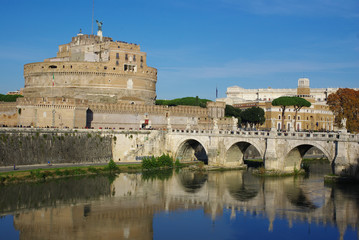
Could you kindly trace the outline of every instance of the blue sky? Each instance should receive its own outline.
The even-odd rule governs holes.
[[[295,88],[299,77],[310,77],[311,87],[359,87],[359,0],[353,0],[156,0],[150,1],[144,0],[121,1],[117,0],[95,0],[95,18],[103,21],[103,34],[114,39],[140,44],[141,50],[147,52],[147,64],[158,69],[157,95],[159,99],[169,99],[188,96],[198,96],[202,98],[214,99],[217,85],[220,97],[225,97],[226,87],[237,85],[246,88]],[[0,51],[0,93],[18,89],[24,86],[23,65],[32,62],[40,62],[47,58],[56,56],[58,45],[70,42],[72,36],[76,35],[80,28],[87,34],[91,34],[92,0],[64,0],[60,1],[40,0],[1,0],[0,14],[1,26]]]

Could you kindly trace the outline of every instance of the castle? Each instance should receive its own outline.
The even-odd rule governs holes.
[[[101,24],[96,35],[77,34],[70,43],[60,45],[56,57],[45,59],[44,62],[31,63],[24,65],[24,72],[25,86],[23,90],[23,98],[18,98],[16,103],[0,103],[0,124],[10,126],[52,127],[59,128],[100,128],[123,129],[158,128],[174,128],[209,129],[215,117],[220,128],[232,128],[235,123],[233,119],[224,118],[225,102],[209,102],[206,108],[191,106],[155,106],[156,95],[157,69],[147,66],[147,54],[141,51],[139,45],[120,41],[114,41],[109,37],[103,37]]]

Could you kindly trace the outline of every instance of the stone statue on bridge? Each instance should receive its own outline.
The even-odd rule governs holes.
[[[344,117],[341,121],[342,128],[345,129],[346,129],[346,125],[347,119],[345,118]]]
[[[98,26],[98,31],[102,31],[102,27],[103,23],[98,21],[97,19],[96,22]]]

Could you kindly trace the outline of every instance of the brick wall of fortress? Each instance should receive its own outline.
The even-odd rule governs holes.
[[[18,118],[16,106],[16,102],[0,102],[0,126],[4,125],[9,126],[16,126],[18,121]]]
[[[143,68],[139,68],[137,72],[128,71],[124,71],[122,66],[117,66],[108,62],[42,62],[40,63],[32,63],[24,65],[24,76],[25,80],[24,97],[48,97],[46,96],[87,99],[92,102],[101,102],[116,103],[121,101],[125,101],[129,102],[130,98],[149,104],[154,104],[154,100],[156,96],[157,69],[145,66]]]
[[[61,128],[67,127],[72,128],[83,128],[87,126],[95,128],[137,129],[142,127],[147,119],[149,125],[153,128],[167,128],[169,122],[172,128],[185,129],[188,125],[193,129],[213,129],[213,117],[218,117],[218,125],[220,129],[232,129],[233,120],[230,118],[223,118],[223,106],[217,103],[212,103],[206,108],[191,106],[177,106],[173,107],[169,106],[120,103],[114,104],[90,103],[86,100],[62,98],[27,98],[25,97],[17,100],[17,107],[21,109],[17,125],[40,127],[49,127],[53,126]]]
[[[91,127],[98,128],[127,128],[125,129],[134,128],[132,129],[141,128],[141,124],[145,123],[145,119],[149,119],[149,125],[154,128],[167,128],[169,122],[172,128],[183,129],[190,125],[191,129],[212,129],[213,125],[213,120],[209,112],[213,108],[204,108],[192,106],[174,106],[146,105],[138,104],[140,105],[118,104],[90,104],[89,108],[93,113],[93,118],[91,123]],[[232,129],[233,120],[230,118],[224,118],[223,115],[219,118],[218,123],[219,127],[225,129]]]

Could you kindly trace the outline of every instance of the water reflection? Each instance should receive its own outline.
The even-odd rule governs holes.
[[[236,222],[239,216],[245,218],[242,213],[250,213],[250,217],[253,221],[253,216],[263,216],[255,223],[259,226],[266,225],[266,231],[281,232],[299,222],[308,223],[318,223],[316,227],[332,225],[337,229],[339,235],[343,237],[348,228],[358,230],[359,210],[359,191],[357,187],[338,188],[324,185],[321,177],[269,179],[258,178],[245,171],[216,172],[202,173],[182,171],[158,177],[138,174],[120,174],[113,182],[105,177],[73,179],[37,184],[26,184],[0,187],[1,199],[1,215],[14,214],[14,229],[21,231],[19,239],[152,239],[158,236],[158,228],[165,232],[162,228],[169,221],[168,214],[176,217],[180,211],[193,218],[198,218],[198,211],[203,212],[204,216],[196,225],[201,226],[209,220],[213,223],[223,221],[226,216]],[[276,219],[285,219],[289,224],[275,225]],[[233,232],[246,229],[225,230],[229,225],[217,231]],[[204,231],[213,232],[210,227]],[[179,233],[187,229],[177,229]],[[171,232],[173,236],[177,232]],[[175,218],[180,221],[181,217]]]
[[[227,188],[231,196],[235,199],[239,201],[248,201],[256,197],[262,185],[257,177],[253,176],[251,173],[247,172],[231,171],[233,172],[228,172],[228,174],[226,174],[225,180]]]
[[[197,193],[203,186],[207,181],[207,177],[208,177],[207,173],[201,172],[181,172],[183,173],[177,175],[177,177],[182,185],[185,192],[190,193]]]

